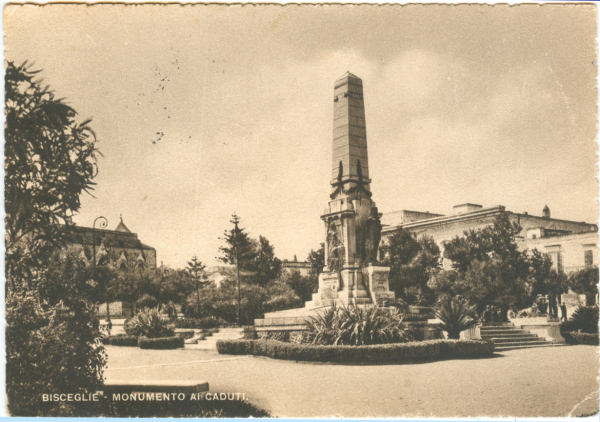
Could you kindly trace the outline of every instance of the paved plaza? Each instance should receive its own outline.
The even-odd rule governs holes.
[[[138,348],[107,346],[108,358],[107,379],[172,380],[204,380],[209,382],[211,391],[244,392],[250,401],[278,417],[309,417],[324,416],[366,417],[373,416],[388,417],[543,416],[583,416],[598,412],[598,349],[593,346],[578,345],[505,351],[487,359],[452,360],[415,364],[385,365],[351,365],[292,362],[261,357],[221,355],[211,351],[189,350],[143,350]]]

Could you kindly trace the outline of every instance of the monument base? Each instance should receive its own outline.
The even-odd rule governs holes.
[[[394,303],[395,299],[395,293],[389,290],[389,277],[390,267],[378,266],[370,264],[366,267],[360,268],[344,268],[339,273],[328,271],[323,272],[319,276],[319,287],[318,292],[313,294],[313,299],[306,303],[305,307],[311,309],[326,306],[355,304],[353,305],[374,304],[385,306]]]
[[[313,294],[312,300],[307,302],[303,308],[298,308],[266,313],[264,318],[255,320],[255,327],[257,332],[282,331],[305,331],[305,323],[309,318],[325,311],[332,306],[346,306],[350,305],[363,306],[389,306],[395,302],[395,293],[389,290],[389,277],[390,267],[369,265],[363,268],[344,268],[339,273],[326,271],[319,275],[319,287],[318,292]]]

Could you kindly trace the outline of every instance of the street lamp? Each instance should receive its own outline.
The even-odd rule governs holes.
[[[102,229],[107,227],[108,223],[107,219],[103,216],[99,216],[94,219],[92,226],[92,249],[93,257],[92,255],[93,269],[93,277],[96,278],[96,224],[98,221],[98,227]],[[107,327],[110,326],[109,306],[108,297],[106,297],[106,317]],[[110,328],[108,333],[110,336]]]
[[[92,227],[92,235],[93,257],[93,266],[94,274],[95,276],[96,262],[96,224],[99,220],[99,228],[103,229],[107,227],[108,223],[107,219],[103,216],[99,216],[94,219]]]

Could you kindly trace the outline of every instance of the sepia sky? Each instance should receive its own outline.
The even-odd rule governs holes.
[[[33,60],[46,82],[85,118],[92,117],[102,153],[94,198],[86,195],[76,223],[89,226],[97,215],[107,216],[110,229],[118,224],[119,214],[144,243],[156,247],[159,262],[180,267],[194,254],[209,265],[215,263],[222,234],[235,210],[252,236],[265,235],[274,245],[279,258],[303,258],[324,239],[320,216],[328,201],[334,80],[348,70],[363,79],[373,197],[382,212],[405,209],[447,213],[455,203],[472,202],[488,206],[503,204],[510,210],[538,215],[547,203],[554,217],[597,222],[596,141],[596,18],[594,5],[548,5],[540,6],[438,5],[382,6],[258,6],[101,5],[6,6],[5,11],[5,58],[13,61]]]

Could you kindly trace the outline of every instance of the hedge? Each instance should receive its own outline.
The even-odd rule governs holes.
[[[491,356],[493,352],[493,344],[487,341],[477,340],[434,340],[414,342],[357,346],[332,346],[288,343],[271,340],[241,340],[218,340],[217,345],[218,352],[222,354],[249,354],[281,359],[304,361],[335,362],[378,363],[429,360],[452,358],[466,358]]]
[[[166,337],[150,338],[141,336],[138,339],[137,345],[142,349],[171,349],[180,348],[184,347],[184,341],[183,337],[178,336]]]
[[[578,331],[571,331],[569,332],[564,332],[563,335],[565,339],[568,343],[575,344],[599,345],[599,333],[589,333]]]
[[[179,319],[175,321],[175,328],[192,328],[197,329],[214,328],[228,324],[224,319],[212,316],[200,318],[189,318]]]
[[[134,347],[138,345],[138,339],[136,336],[132,336],[124,334],[118,334],[120,335],[115,335],[104,337],[102,339],[102,343],[106,345],[123,346],[134,346]]]

